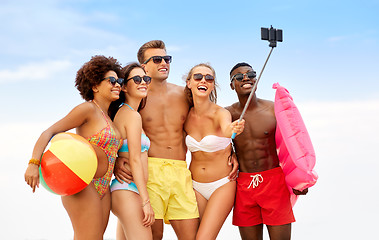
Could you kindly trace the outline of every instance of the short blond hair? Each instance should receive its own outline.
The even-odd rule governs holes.
[[[143,64],[145,60],[146,60],[144,55],[147,49],[156,48],[160,49],[164,49],[166,51],[165,43],[161,40],[153,40],[148,42],[147,42],[140,47],[137,53],[137,58],[140,64]]]

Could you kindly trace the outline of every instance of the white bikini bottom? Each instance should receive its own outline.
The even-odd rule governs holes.
[[[223,178],[212,182],[206,183],[202,183],[192,180],[193,184],[193,188],[198,192],[205,198],[208,200],[216,189],[217,189],[230,181],[227,176]]]

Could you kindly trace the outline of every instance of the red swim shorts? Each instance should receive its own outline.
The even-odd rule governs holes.
[[[235,203],[233,213],[233,225],[244,227],[252,226],[260,224],[273,225],[284,225],[295,221],[290,200],[290,194],[285,182],[285,177],[281,168],[277,167],[263,172],[251,173],[239,172],[239,175],[237,179],[237,189]]]

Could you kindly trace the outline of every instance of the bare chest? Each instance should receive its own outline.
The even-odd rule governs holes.
[[[185,121],[188,114],[188,106],[184,100],[180,99],[170,98],[166,96],[149,96],[145,108],[141,112],[143,123],[143,127],[145,131],[149,131],[149,129],[154,129],[163,127],[168,128],[166,127],[174,128],[183,129],[183,125]]]

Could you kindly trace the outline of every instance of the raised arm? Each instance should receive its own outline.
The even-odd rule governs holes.
[[[244,128],[245,120],[240,121],[240,122],[237,120],[233,122],[232,121],[231,115],[229,111],[225,109],[220,107],[218,111],[217,110],[217,114],[222,132],[224,136],[229,138],[231,137],[233,133],[237,133],[238,136],[242,132]]]

